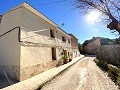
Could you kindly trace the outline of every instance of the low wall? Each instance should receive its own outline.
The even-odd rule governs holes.
[[[118,45],[104,45],[99,48],[96,53],[97,58],[103,60],[107,60],[105,61],[119,63],[120,65],[120,44]]]

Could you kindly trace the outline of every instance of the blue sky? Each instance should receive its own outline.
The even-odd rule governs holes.
[[[113,39],[119,37],[117,36],[112,34],[109,29],[107,29],[105,24],[98,24],[100,23],[91,24],[86,21],[86,16],[84,14],[80,14],[78,10],[75,10],[70,1],[71,0],[67,0],[63,1],[64,2],[50,4],[42,5],[41,4],[54,2],[59,1],[61,0],[0,0],[0,14],[3,14],[10,9],[21,3],[25,1],[29,3],[32,6],[41,12],[53,21],[66,32],[74,34],[78,39],[80,43],[82,43],[86,40],[90,39],[95,36],[106,37],[104,38],[109,38]],[[62,23],[64,23],[64,26],[62,26]]]

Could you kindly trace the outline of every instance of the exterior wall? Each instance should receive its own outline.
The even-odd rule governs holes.
[[[99,38],[98,40],[97,38],[96,40],[90,43],[85,46],[84,47],[84,52],[88,54],[96,54],[97,49],[99,49],[101,45],[100,42]]]
[[[73,55],[72,57],[74,58],[79,56],[80,54],[79,50],[78,49],[78,40],[73,34],[69,34],[71,37],[71,43]]]
[[[21,44],[21,50],[20,67],[20,81],[31,77],[42,72],[47,70],[51,68],[56,66],[57,62],[61,59],[62,56],[61,55],[62,50],[65,49],[69,51],[70,53],[70,49],[68,49],[68,47],[71,48],[71,45],[66,42],[62,42],[62,36],[65,36],[67,40],[69,38],[70,40],[70,36],[68,34],[68,36],[63,32],[56,27],[57,26],[52,25],[46,21],[36,15],[28,10],[24,8],[22,10],[22,21],[21,26],[25,28],[21,28],[21,41],[25,41],[22,43]],[[56,48],[56,54],[57,60],[52,60],[51,46]],[[50,35],[50,28],[54,30],[55,38],[51,38]],[[25,42],[32,42],[32,44],[28,43]],[[35,32],[38,30],[43,30],[41,31]]]
[[[5,71],[7,75],[15,79],[19,80],[20,68],[20,45],[18,39],[18,28],[17,28],[12,31],[0,37],[0,73],[3,74],[4,74],[4,70]],[[9,12],[3,15],[2,18],[0,26],[0,35],[1,35],[17,26],[21,25],[20,24],[21,16],[21,9],[17,9],[13,12]]]
[[[0,15],[0,22],[1,24],[2,15]]]
[[[117,64],[117,61],[120,65],[120,45],[104,45],[102,46],[98,49],[96,55],[98,56],[96,57],[102,60],[104,60],[110,62],[116,62]]]
[[[18,29],[16,29],[8,33],[1,37],[0,38],[0,60],[1,58],[0,65],[0,72],[3,73],[4,69],[8,76],[9,76],[20,81],[24,80],[42,72],[56,66],[56,65],[62,57],[63,48],[65,50],[67,50],[67,52],[72,52],[71,49],[71,43],[68,43],[68,38],[69,39],[71,39],[71,37],[57,27],[54,23],[49,20],[48,20],[41,15],[37,15],[38,12],[34,11],[34,8],[30,9],[31,7],[27,10],[26,8],[22,7],[15,9],[4,14],[1,21],[0,30],[0,35],[14,28],[15,27],[20,26],[20,40],[21,42],[18,41]],[[52,60],[51,47],[55,47],[56,49],[56,54],[57,60]],[[50,35],[50,29],[52,29],[54,30],[55,38],[51,38]],[[62,40],[62,36],[65,36],[67,41],[67,42],[63,42]],[[38,33],[37,31],[38,29]]]

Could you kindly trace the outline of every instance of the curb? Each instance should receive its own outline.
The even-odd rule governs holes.
[[[44,85],[52,80],[63,72],[72,66],[80,60],[86,57],[84,57],[84,56],[78,60],[64,69],[64,70],[61,71],[57,74],[51,78],[47,81],[40,85],[38,89],[35,90],[40,90]]]

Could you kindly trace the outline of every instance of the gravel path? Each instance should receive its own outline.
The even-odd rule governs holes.
[[[41,90],[120,90],[117,88],[119,87],[115,85],[111,80],[104,72],[100,70],[98,66],[96,66],[96,64],[94,62],[92,57],[87,57],[83,58],[83,59],[79,61],[71,67],[62,73],[50,82],[45,85]]]

